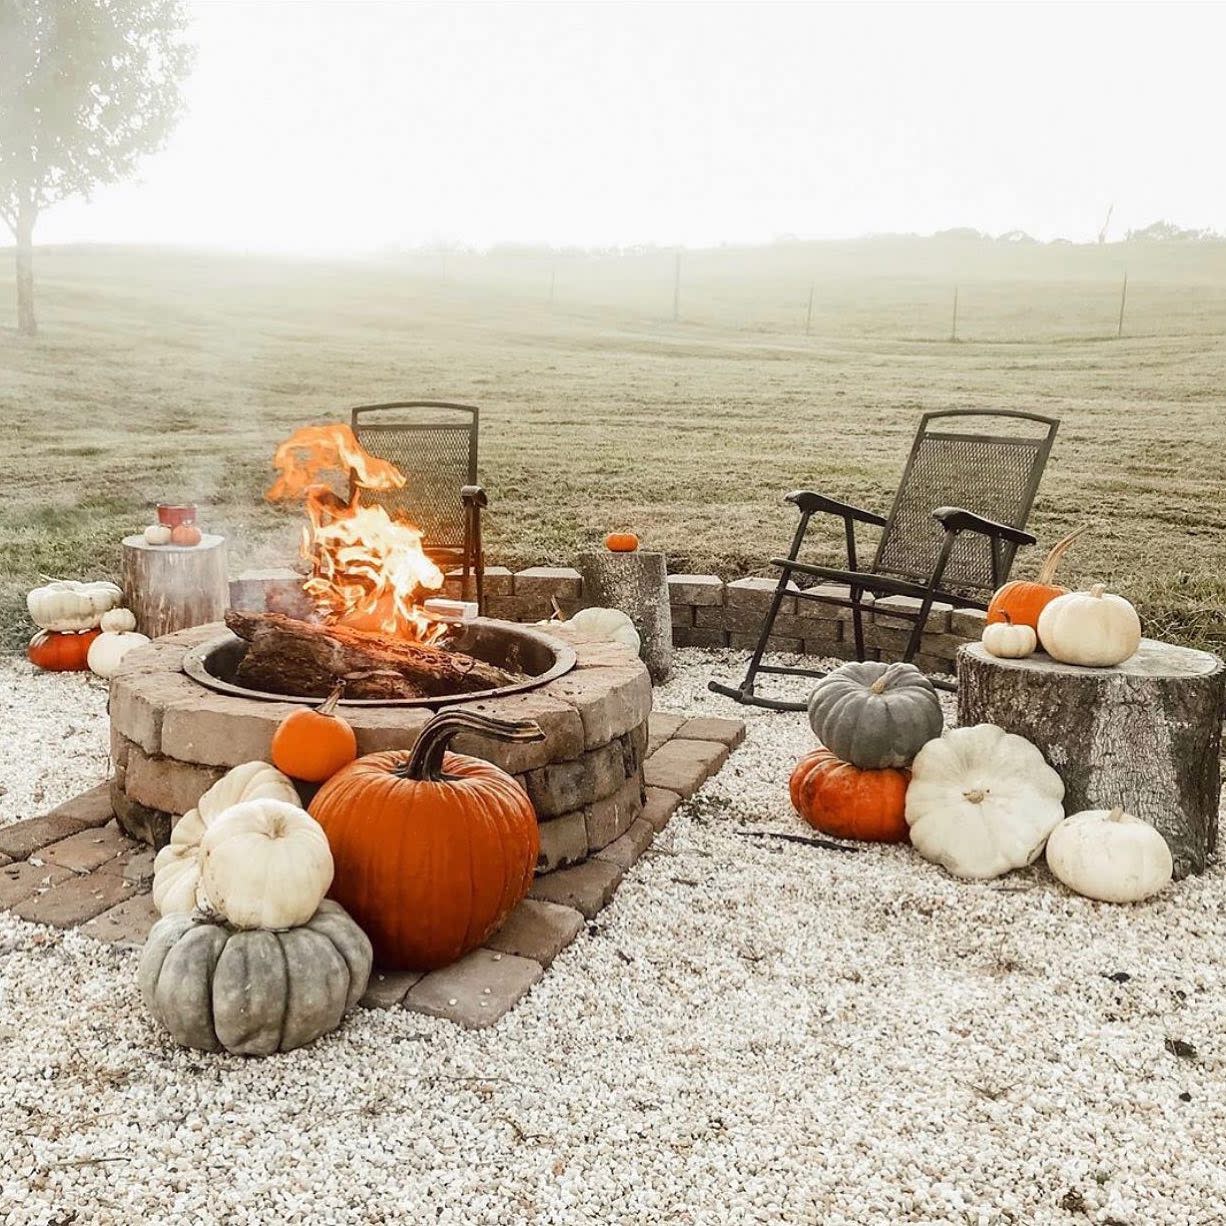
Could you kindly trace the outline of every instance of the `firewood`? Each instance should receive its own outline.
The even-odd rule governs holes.
[[[237,683],[263,692],[325,697],[339,680],[346,681],[345,697],[357,699],[395,699],[443,697],[502,687],[524,680],[524,674],[514,673],[444,646],[418,644],[348,628],[300,621],[281,614],[228,611],[224,618],[229,629],[250,644],[236,674]]]

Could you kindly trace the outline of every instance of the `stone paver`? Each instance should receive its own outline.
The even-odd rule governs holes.
[[[407,993],[423,976],[418,972],[409,972],[379,971],[372,972],[366,992],[359,1001],[360,1006],[373,1009],[390,1009],[396,1007],[402,1003]]]
[[[582,577],[575,568],[538,566],[524,569],[515,573],[513,583],[515,597],[541,598],[547,601],[555,596],[560,602],[580,599],[582,591]]]
[[[498,931],[486,941],[486,947],[494,951],[528,957],[547,969],[561,951],[572,942],[584,926],[584,917],[573,907],[527,898],[518,905]]]
[[[76,927],[129,898],[136,892],[136,887],[117,874],[95,872],[82,876],[74,875],[43,893],[26,898],[12,909],[18,916],[31,922],[47,924],[62,928]]]
[[[740,720],[716,717],[693,717],[685,720],[675,735],[683,739],[717,741],[734,750],[745,740],[745,724]]]
[[[28,861],[18,861],[0,869],[0,909],[11,909],[39,891],[47,889],[74,876],[70,870],[47,864],[33,864]]]
[[[55,815],[68,817],[88,827],[97,827],[104,826],[113,819],[113,814],[108,783],[102,783],[73,798],[51,811],[51,815]]]
[[[662,712],[654,712],[649,716],[648,727],[648,754],[654,753],[663,743],[675,735],[686,721],[686,717]]]
[[[543,975],[543,966],[532,959],[482,948],[474,951],[450,966],[424,975],[408,992],[404,1000],[404,1007],[412,1011],[450,1020],[470,1029],[479,1029],[492,1025],[515,1005]]]
[[[127,848],[116,857],[99,866],[98,872],[119,874],[126,880],[139,887],[148,885],[152,882],[156,853],[153,848],[140,843],[129,840]]]
[[[136,850],[136,845],[128,839],[116,825],[83,830],[41,849],[38,858],[79,873],[88,873],[125,852]]]
[[[971,640],[978,641],[986,624],[987,615],[985,611],[973,609],[953,609],[950,618],[950,629],[953,634],[965,640]]]
[[[612,898],[623,876],[622,870],[610,862],[590,859],[582,863],[538,878],[534,882],[528,896],[537,900],[557,903],[578,910],[588,919],[594,918]]]
[[[595,858],[614,864],[624,872],[628,871],[638,860],[653,840],[656,832],[654,826],[649,822],[641,818],[633,823],[627,832],[595,854]]]
[[[646,790],[646,799],[641,818],[650,823],[657,832],[663,830],[682,801],[681,796],[667,789],[648,786]]]
[[[19,822],[0,828],[0,852],[15,860],[24,860],[32,853],[44,847],[77,833],[85,828],[84,824],[76,819],[62,814],[50,813],[43,816]]]
[[[149,893],[144,891],[98,914],[81,927],[82,933],[98,940],[130,947],[142,947],[150,930],[160,917]]]
[[[682,606],[722,606],[724,602],[724,583],[718,576],[710,575],[677,574],[668,576],[667,582],[670,604]]]
[[[647,786],[666,788],[688,800],[707,779],[721,768],[729,753],[727,746],[717,741],[688,740],[677,737],[667,742],[648,759],[644,768],[644,781]]]

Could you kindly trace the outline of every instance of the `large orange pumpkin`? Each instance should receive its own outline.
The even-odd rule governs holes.
[[[27,650],[27,658],[38,667],[48,671],[82,671],[88,668],[88,654],[90,645],[100,636],[101,630],[97,628],[81,632],[71,631],[40,631],[30,640]]]
[[[1015,580],[1004,584],[992,597],[987,612],[988,624],[1007,621],[1037,630],[1038,619],[1044,607],[1057,596],[1065,594],[1067,589],[1053,583],[1056,569],[1065,552],[1087,529],[1082,527],[1058,541],[1048,554],[1035,581]]]
[[[789,787],[793,806],[802,817],[819,831],[837,838],[882,842],[900,842],[908,839],[908,826],[905,819],[905,797],[910,773],[903,768],[863,769],[841,760],[825,747],[820,746],[801,759],[791,775]]]
[[[539,726],[531,721],[501,721],[462,710],[441,713],[426,725],[412,751],[388,751],[365,756],[338,772],[318,792],[308,809],[327,834],[336,867],[330,895],[348,911],[371,939],[377,964],[384,969],[424,971],[449,964],[483,943],[502,923],[531,887],[539,849],[539,831],[533,806],[522,786],[507,773],[487,761],[446,751],[451,738],[461,731],[472,731],[501,740],[522,742],[544,739]]]

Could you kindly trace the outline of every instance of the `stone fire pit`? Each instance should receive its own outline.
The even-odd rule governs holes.
[[[532,689],[462,702],[438,702],[434,709],[463,705],[497,718],[537,720],[546,740],[528,745],[507,744],[473,736],[456,738],[455,749],[493,761],[520,779],[530,794],[542,826],[538,874],[578,863],[623,835],[643,810],[643,765],[652,692],[647,669],[627,647],[585,638],[561,624],[548,632],[574,650],[574,668]],[[130,653],[110,687],[112,754],[115,766],[110,793],[117,820],[129,834],[155,846],[164,845],[177,818],[195,805],[201,794],[235,764],[268,758],[273,731],[296,704],[218,692],[185,673],[184,662],[190,651],[227,633],[222,625],[214,624],[172,634]],[[426,706],[346,705],[343,714],[355,729],[360,753],[410,748],[434,711]]]

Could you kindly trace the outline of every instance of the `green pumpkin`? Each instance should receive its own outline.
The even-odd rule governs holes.
[[[137,976],[146,1007],[179,1044],[204,1051],[263,1056],[300,1047],[335,1029],[365,991],[372,966],[372,947],[364,932],[337,903],[326,899],[306,925],[281,931],[237,929],[197,913],[167,915],[153,926],[143,951]]]
[[[922,746],[942,733],[943,717],[936,689],[918,668],[906,663],[853,662],[842,665],[820,681],[811,695],[808,710],[810,723],[820,742],[840,759],[863,769],[899,768],[907,766]]]

